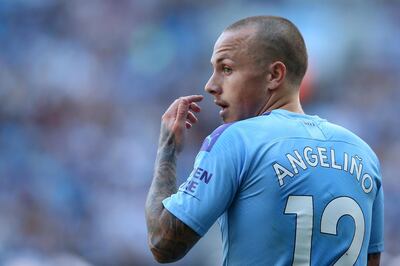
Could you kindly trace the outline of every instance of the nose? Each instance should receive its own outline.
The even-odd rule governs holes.
[[[212,95],[222,94],[222,89],[220,85],[217,81],[214,72],[206,84],[204,89],[206,89],[204,90]]]

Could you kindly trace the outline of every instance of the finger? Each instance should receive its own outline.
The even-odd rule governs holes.
[[[179,99],[179,101],[177,110],[176,119],[179,121],[186,121],[187,114],[189,110],[189,108],[190,102],[184,97],[183,97]]]
[[[198,102],[202,100],[203,100],[204,96],[202,95],[191,95],[187,96],[181,97],[181,99],[185,99],[186,100],[190,103],[194,102]]]
[[[198,122],[198,120],[196,116],[191,112],[189,111],[187,115],[187,120],[188,118],[189,122],[193,124]]]
[[[186,120],[187,114],[187,113],[192,102],[196,102],[201,101],[204,97],[201,95],[188,95],[190,96],[180,97],[178,100],[178,104],[176,118],[178,121],[182,121]]]
[[[192,124],[187,121],[186,121],[185,125],[187,129],[190,129],[192,126]]]
[[[192,102],[189,107],[189,109],[197,113],[201,111],[201,109],[199,105],[197,104],[198,103]]]

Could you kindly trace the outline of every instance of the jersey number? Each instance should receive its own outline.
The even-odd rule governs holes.
[[[328,203],[322,214],[320,232],[326,234],[337,235],[337,226],[339,219],[343,216],[348,215],[353,218],[355,226],[355,230],[353,239],[347,251],[336,261],[335,266],[344,265],[353,265],[356,261],[359,255],[362,245],[365,228],[364,216],[360,207],[352,198],[346,197],[339,197]],[[312,235],[313,227],[313,200],[312,196],[289,196],[285,210],[285,214],[296,214],[296,232],[293,265],[310,265]]]

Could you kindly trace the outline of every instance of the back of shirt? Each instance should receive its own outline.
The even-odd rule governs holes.
[[[180,187],[178,193],[165,200],[164,206],[202,236],[217,218],[221,226],[224,250],[224,265],[367,265],[367,253],[374,253],[383,251],[383,194],[378,160],[370,148],[359,138],[347,130],[314,116],[303,115],[275,109],[271,114],[257,117],[225,125],[215,131],[206,141],[196,159],[195,167],[187,182]]]

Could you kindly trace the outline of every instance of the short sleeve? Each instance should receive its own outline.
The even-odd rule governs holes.
[[[384,199],[383,188],[381,184],[378,190],[377,196],[374,202],[372,212],[372,217],[371,232],[370,241],[368,249],[368,253],[376,253],[384,251],[383,229],[384,231]]]
[[[200,235],[203,236],[218,218],[230,205],[238,189],[239,184],[238,180],[241,172],[243,151],[240,139],[233,129],[226,130],[232,124],[225,124],[218,128],[209,136],[205,140],[196,158],[193,170],[186,181],[181,185],[176,193],[163,200],[164,207],[180,220],[191,228]]]

